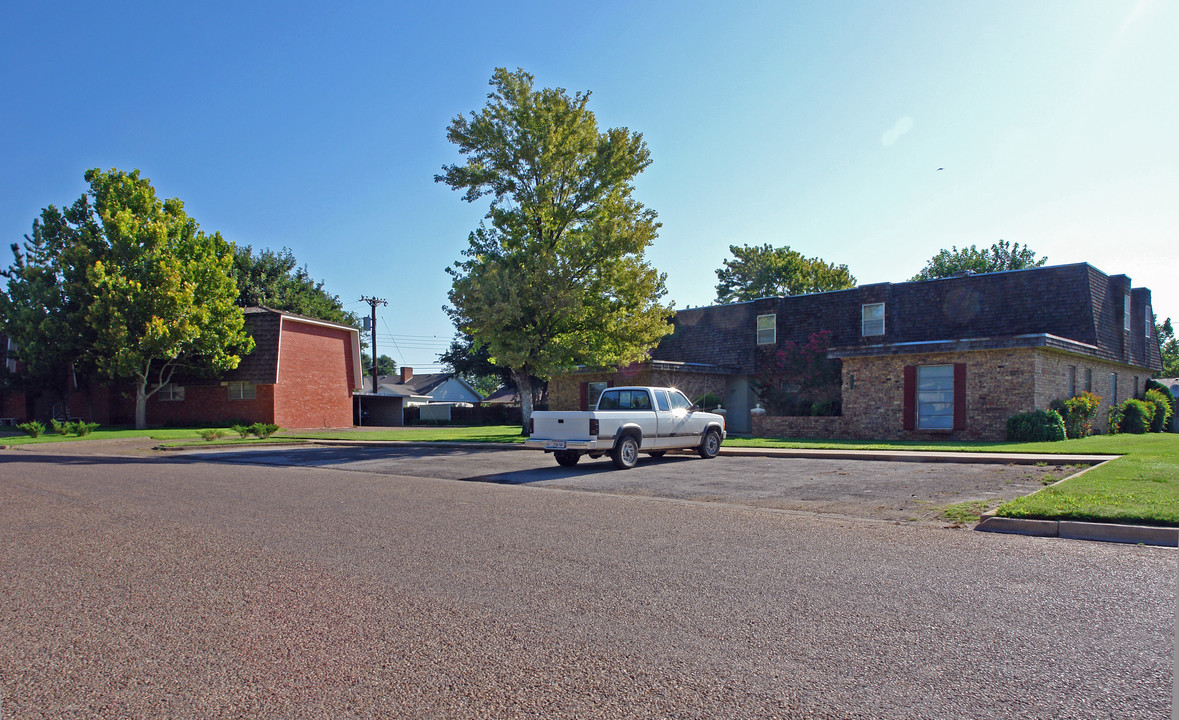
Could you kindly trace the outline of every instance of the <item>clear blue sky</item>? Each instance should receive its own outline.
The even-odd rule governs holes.
[[[942,247],[991,244],[1000,238],[1029,245],[1052,264],[1084,261],[1152,289],[1156,313],[1179,319],[1179,2],[1122,0],[938,2],[619,2],[319,3],[242,1],[220,3],[8,3],[0,30],[0,240],[21,240],[44,205],[67,205],[83,192],[86,168],[141,169],[163,197],[179,197],[204,229],[256,248],[288,248],[358,314],[362,293],[390,300],[379,314],[378,350],[403,364],[430,371],[454,332],[443,311],[452,264],[485,211],[432,179],[442,166],[460,158],[444,137],[452,117],[482,107],[494,67],[525,68],[543,85],[589,91],[601,127],[624,126],[644,134],[654,162],[638,182],[637,198],[658,212],[664,227],[648,258],[667,275],[668,297],[678,308],[708,304],[729,245],[771,243],[847,265],[860,283],[906,280]]]

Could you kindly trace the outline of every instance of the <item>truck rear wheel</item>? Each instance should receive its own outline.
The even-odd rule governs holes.
[[[634,435],[624,435],[618,442],[612,451],[611,456],[614,466],[618,469],[632,469],[637,463],[639,451],[639,441]]]
[[[555,451],[553,454],[558,464],[563,467],[571,467],[577,464],[580,458],[580,453],[576,451]]]

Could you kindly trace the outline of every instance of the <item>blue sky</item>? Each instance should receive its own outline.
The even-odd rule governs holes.
[[[667,275],[668,298],[680,308],[708,304],[729,245],[771,243],[847,265],[859,282],[905,281],[942,247],[1010,241],[1028,245],[1053,264],[1086,261],[1152,289],[1157,314],[1179,318],[1179,1],[755,2],[673,2],[267,3],[245,0],[229,3],[16,3],[7,8],[0,32],[0,239],[19,242],[43,206],[68,204],[83,192],[86,168],[141,169],[163,197],[179,197],[202,228],[254,247],[287,248],[353,310],[367,313],[361,294],[390,300],[379,312],[378,351],[426,372],[454,333],[445,313],[448,265],[457,260],[487,207],[468,204],[432,177],[459,156],[444,138],[450,119],[483,106],[494,67],[525,68],[542,85],[589,91],[601,127],[624,126],[644,134],[654,162],[637,183],[637,198],[659,213],[663,226],[648,259]]]

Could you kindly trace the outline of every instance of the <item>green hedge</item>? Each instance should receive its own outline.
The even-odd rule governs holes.
[[[1007,420],[1007,440],[1011,441],[1032,442],[1061,441],[1066,438],[1066,431],[1063,419],[1059,413],[1054,410],[1037,410],[1016,414]]]

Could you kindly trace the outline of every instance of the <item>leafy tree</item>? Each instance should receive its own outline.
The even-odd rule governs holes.
[[[955,245],[951,250],[942,250],[929,260],[925,268],[910,280],[916,281],[950,277],[962,272],[985,273],[1039,267],[1047,262],[1047,257],[1037,259],[1035,251],[1018,243],[1012,244],[1002,239],[990,247],[980,250],[974,245],[959,250]]]
[[[95,334],[93,350],[98,371],[111,379],[130,378],[136,387],[136,428],[146,427],[146,399],[170,381],[175,370],[182,368],[195,372],[222,372],[238,366],[240,354],[249,352],[255,345],[245,332],[243,312],[234,304],[238,296],[232,273],[233,247],[217,233],[210,235],[199,230],[197,223],[186,215],[179,199],[159,200],[148,180],[134,172],[89,170],[85,175],[104,240],[102,255],[89,266],[86,275],[93,297],[85,316]]]
[[[469,334],[494,364],[510,369],[521,396],[525,424],[532,412],[532,379],[579,365],[605,366],[644,360],[648,350],[670,331],[671,308],[659,302],[665,293],[664,276],[648,265],[643,254],[657,235],[656,214],[632,198],[633,179],[651,163],[642,135],[619,127],[599,133],[594,115],[587,108],[589,93],[569,95],[562,88],[533,90],[533,76],[519,69],[512,73],[502,68],[495,70],[487,103],[481,111],[457,117],[448,125],[448,138],[467,159],[464,164],[445,166],[435,180],[465,192],[464,199],[471,203],[488,194],[493,197],[484,223],[470,235],[465,258],[448,269],[453,278],[447,310],[459,331]]]
[[[1171,319],[1167,318],[1163,323],[1159,324],[1156,317],[1156,330],[1163,362],[1163,369],[1158,376],[1168,378],[1179,377],[1179,341],[1176,340]]]
[[[767,243],[761,246],[729,246],[734,258],[724,260],[724,267],[715,271],[720,282],[716,287],[718,303],[740,302],[765,297],[785,296],[853,288],[857,283],[845,265],[834,265],[817,258],[807,258],[787,246],[776,248]]]
[[[14,257],[13,265],[0,273],[7,279],[7,290],[0,292],[0,326],[16,345],[15,356],[22,364],[21,374],[6,378],[6,384],[32,394],[49,391],[60,399],[64,416],[69,416],[70,377],[86,378],[89,367],[88,352],[95,336],[85,317],[92,297],[86,276],[87,267],[102,253],[101,234],[87,196],[83,196],[64,212],[51,205],[43,210],[40,218],[34,221],[32,235],[26,235],[23,247],[15,243],[11,246]]]
[[[503,387],[516,391],[517,389],[512,370],[495,364],[491,361],[489,350],[486,345],[476,347],[474,340],[471,336],[460,332],[452,340],[449,348],[438,356],[448,371],[454,373],[469,383],[486,397]],[[547,386],[546,382],[540,378],[531,377],[532,397],[534,403],[542,396]]]
[[[255,256],[251,246],[234,248],[233,273],[239,294],[237,304],[242,307],[262,306],[360,328],[359,316],[345,310],[339,297],[325,290],[323,281],[313,281],[306,266],[299,267],[292,251],[284,246],[278,253],[267,249],[260,250]]]
[[[395,361],[388,355],[382,354],[377,357],[377,370],[379,375],[394,375],[397,371],[397,366]],[[370,354],[366,353],[361,353],[361,367],[367,372],[371,372],[372,362],[372,358]]]

